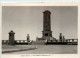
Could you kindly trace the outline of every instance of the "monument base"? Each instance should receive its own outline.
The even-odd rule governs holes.
[[[33,41],[31,45],[45,45],[45,40],[40,40],[38,41]]]
[[[41,38],[37,38],[36,41],[33,41],[32,45],[45,45],[47,41],[51,41],[52,43],[52,41],[56,42],[56,39],[53,37],[43,37]]]

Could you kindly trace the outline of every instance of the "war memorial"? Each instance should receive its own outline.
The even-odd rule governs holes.
[[[12,30],[8,33],[9,35],[9,40],[2,40],[2,43],[3,45],[6,44],[14,46],[15,45],[77,45],[78,43],[78,39],[66,39],[65,36],[66,35],[64,35],[61,33],[60,32],[59,39],[58,41],[53,35],[52,37],[51,23],[51,12],[49,10],[45,10],[43,13],[43,25],[42,38],[38,38],[37,36],[36,41],[30,40],[30,36],[31,35],[27,34],[27,39],[25,40],[16,40],[15,35],[17,34]]]

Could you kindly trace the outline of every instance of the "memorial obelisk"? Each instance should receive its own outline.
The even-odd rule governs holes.
[[[51,24],[51,16],[50,18],[51,12],[47,10],[43,12],[43,28],[42,35],[43,33],[43,38],[45,41],[48,37],[48,40],[51,36],[52,37]]]

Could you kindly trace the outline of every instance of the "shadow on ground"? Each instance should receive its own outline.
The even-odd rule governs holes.
[[[3,51],[2,54],[7,53],[18,52],[24,51],[35,50],[37,48],[30,48],[28,49],[22,49],[18,50],[8,51]]]

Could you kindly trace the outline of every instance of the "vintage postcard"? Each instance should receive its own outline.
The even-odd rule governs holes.
[[[30,3],[30,2],[28,3],[2,3],[1,6],[2,10],[1,11],[2,16],[1,14],[2,31],[1,48],[2,53],[1,51],[2,58],[10,57],[11,58],[18,58],[35,57],[44,57],[49,58],[47,57],[64,58],[78,58],[79,56],[79,16],[80,12],[79,11],[80,9],[79,2],[36,2]]]

